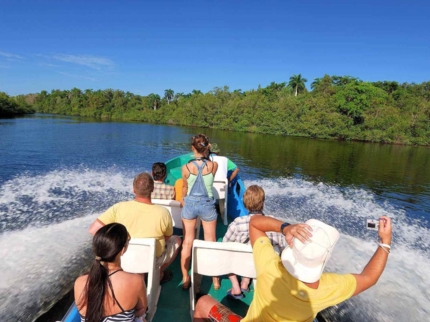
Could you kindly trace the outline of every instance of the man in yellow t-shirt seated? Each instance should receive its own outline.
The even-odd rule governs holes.
[[[319,311],[337,304],[368,289],[376,283],[384,270],[391,247],[392,228],[390,218],[383,216],[379,220],[379,236],[381,241],[375,253],[363,270],[361,274],[345,274],[323,273],[324,268],[339,237],[338,230],[318,220],[312,219],[303,224],[291,225],[272,218],[254,214],[249,223],[250,238],[253,249],[254,260],[257,276],[257,284],[253,300],[244,319],[240,317],[208,295],[201,297],[197,303],[193,321],[241,321],[245,322],[270,321],[313,321]],[[278,231],[284,234],[289,247],[285,248],[280,257],[274,250],[265,232]]]
[[[128,201],[120,202],[114,205],[96,219],[89,228],[89,232],[94,235],[101,227],[114,222],[123,224],[132,238],[156,238],[156,251],[157,263],[160,268],[160,282],[166,282],[172,278],[172,272],[166,270],[176,257],[181,244],[181,240],[179,236],[173,235],[173,222],[169,211],[165,208],[159,205],[152,204],[151,199],[151,194],[154,188],[154,181],[149,173],[141,173],[134,178],[133,185],[133,191],[136,199]]]

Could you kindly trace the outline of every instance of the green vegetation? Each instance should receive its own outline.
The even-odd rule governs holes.
[[[272,83],[266,87],[248,91],[236,90],[230,91],[228,87],[217,87],[206,94],[194,89],[190,94],[176,93],[171,89],[166,89],[163,98],[156,94],[141,96],[118,90],[87,90],[83,92],[76,88],[69,91],[54,90],[50,93],[43,91],[38,94],[34,102],[34,108],[39,112],[87,116],[117,120],[136,121],[204,127],[247,132],[329,139],[350,140],[399,144],[430,145],[430,82],[419,84],[400,84],[396,82],[365,82],[350,76],[326,76],[314,80],[311,85],[312,91],[307,91],[304,85],[307,80],[300,74],[291,76],[289,83]]]
[[[290,80],[288,86],[294,89],[295,96],[297,96],[299,92],[302,92],[306,90],[305,84],[307,81],[307,79],[303,78],[302,78],[301,74],[297,75],[294,75],[290,77]]]
[[[22,95],[14,97],[9,97],[5,92],[0,92],[0,118],[8,117],[12,117],[17,115],[30,114],[35,112],[30,104],[34,101],[35,96],[30,95],[24,96]]]

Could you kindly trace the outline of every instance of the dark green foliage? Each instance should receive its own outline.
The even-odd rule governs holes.
[[[0,118],[9,117],[26,114],[31,114],[35,112],[26,99],[27,97],[20,95],[21,96],[12,97],[8,96],[5,92],[0,92]],[[29,99],[31,103],[32,96],[28,95]]]
[[[388,99],[387,94],[382,90],[369,83],[351,81],[344,85],[340,85],[341,87],[336,94],[337,107],[339,112],[350,117],[354,125],[360,124],[364,122],[363,113],[370,108],[378,109],[380,105],[386,103]]]
[[[38,112],[87,116],[110,119],[214,128],[245,132],[344,140],[355,140],[384,143],[426,145],[430,145],[430,82],[419,84],[400,84],[388,81],[371,83],[349,76],[333,76],[325,75],[312,83],[312,92],[307,92],[301,85],[307,80],[298,75],[292,75],[289,84],[273,82],[266,87],[259,86],[256,90],[243,91],[239,90],[230,91],[228,87],[217,87],[206,94],[194,89],[191,93],[175,93],[170,89],[166,90],[163,99],[157,94],[143,96],[112,89],[94,91],[89,89],[84,91],[75,88],[69,91],[54,90],[50,93],[43,91],[36,96],[21,97],[25,101],[31,103]]]

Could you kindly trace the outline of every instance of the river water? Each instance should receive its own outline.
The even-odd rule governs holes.
[[[385,272],[376,286],[330,311],[332,321],[430,321],[430,261],[429,257],[430,233],[430,148],[394,146],[349,142],[341,142],[282,137],[193,128],[133,123],[104,122],[74,117],[35,114],[21,118],[0,120],[0,259],[0,321],[31,321],[69,290],[75,277],[82,272],[91,255],[88,227],[97,216],[115,202],[132,198],[132,179],[138,172],[149,171],[153,162],[166,160],[189,151],[189,139],[193,135],[202,131],[220,146],[222,154],[228,156],[238,164],[245,185],[260,184],[266,191],[266,213],[282,217],[293,222],[316,218],[336,226],[341,231],[341,236],[326,270],[345,273],[360,272],[375,250],[377,234],[364,228],[365,219],[386,215],[393,218],[394,226],[393,246]]]

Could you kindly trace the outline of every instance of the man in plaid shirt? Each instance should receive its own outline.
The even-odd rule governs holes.
[[[263,210],[265,198],[265,193],[262,187],[256,185],[252,185],[245,191],[244,198],[244,205],[249,211],[249,215],[238,217],[230,224],[226,233],[223,238],[223,242],[228,242],[249,243],[249,224],[250,220],[253,215],[264,215],[262,210]],[[243,292],[249,292],[249,287],[250,279],[246,277],[242,277],[240,286],[236,275],[230,273],[229,278],[232,283],[232,289],[227,292],[227,296],[233,299],[240,299],[244,297]],[[287,245],[285,237],[282,233],[272,232],[266,232],[267,235],[273,245],[278,247],[281,252]]]
[[[152,174],[154,181],[154,189],[151,195],[151,199],[160,199],[175,200],[175,191],[173,186],[170,186],[164,183],[164,180],[167,174],[167,169],[165,164],[161,162],[155,162],[152,167]]]

